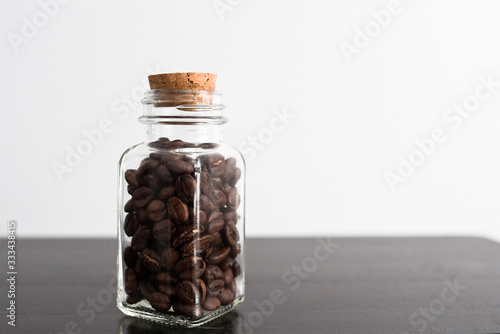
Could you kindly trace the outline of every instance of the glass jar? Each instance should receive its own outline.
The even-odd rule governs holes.
[[[144,115],[138,119],[146,126],[146,141],[130,148],[123,155],[119,164],[118,217],[118,308],[127,315],[191,327],[203,324],[230,311],[244,299],[244,212],[245,166],[243,158],[237,149],[223,142],[222,135],[222,125],[227,121],[222,115],[222,94],[213,90],[152,89],[146,92],[143,101]]]

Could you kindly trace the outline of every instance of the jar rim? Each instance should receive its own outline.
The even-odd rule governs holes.
[[[199,90],[155,89],[145,91],[144,98],[140,101],[145,105],[153,105],[156,107],[174,107],[178,108],[181,107],[185,110],[190,111],[195,111],[211,109],[223,109],[224,107],[222,103],[222,93],[219,91]]]

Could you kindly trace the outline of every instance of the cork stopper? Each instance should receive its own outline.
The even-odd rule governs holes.
[[[215,90],[217,75],[210,73],[186,72],[184,73],[171,73],[157,74],[148,76],[150,87],[152,89],[160,89],[183,90],[207,90],[211,91]]]

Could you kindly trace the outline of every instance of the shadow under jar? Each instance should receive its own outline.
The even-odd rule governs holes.
[[[222,142],[222,125],[227,121],[222,115],[222,96],[220,92],[204,90],[186,90],[154,89],[146,92],[143,101],[144,115],[138,119],[144,124],[147,132],[145,142],[132,147],[123,154],[119,164],[118,233],[119,242],[118,263],[118,308],[127,315],[190,327],[201,325],[230,311],[244,299],[244,190],[245,170],[244,161],[237,149]]]

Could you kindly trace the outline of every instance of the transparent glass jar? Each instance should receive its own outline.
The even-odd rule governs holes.
[[[222,125],[227,121],[222,115],[222,94],[216,91],[155,89],[147,91],[143,100],[144,114],[139,119],[146,127],[146,141],[130,148],[123,155],[119,164],[118,217],[118,308],[127,315],[191,327],[200,325],[230,311],[244,299],[244,216],[245,166],[243,158],[238,150],[222,142]]]

